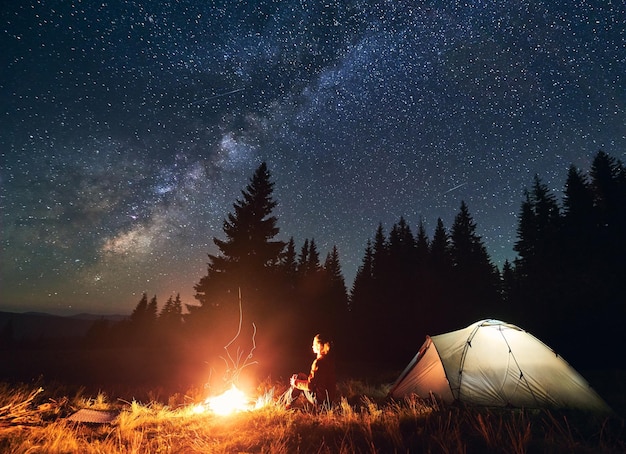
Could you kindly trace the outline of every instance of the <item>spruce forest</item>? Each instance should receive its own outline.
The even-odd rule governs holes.
[[[299,245],[282,233],[273,212],[277,205],[271,173],[265,162],[258,167],[223,222],[224,237],[213,239],[218,252],[208,256],[207,273],[195,284],[196,302],[171,297],[159,307],[157,297],[144,294],[127,321],[96,321],[81,346],[87,350],[126,349],[129,358],[128,375],[140,383],[188,386],[203,373],[213,374],[220,363],[228,374],[238,374],[254,363],[257,374],[289,374],[296,367],[306,367],[312,336],[324,332],[333,338],[340,371],[392,370],[394,376],[412,358],[426,336],[459,329],[483,318],[496,318],[518,325],[543,341],[577,368],[602,368],[605,361],[612,361],[626,337],[621,323],[626,319],[626,170],[622,162],[600,151],[587,172],[570,167],[562,195],[553,193],[537,175],[526,190],[519,211],[515,251],[517,256],[499,269],[490,258],[471,213],[471,208],[462,202],[452,225],[447,227],[439,218],[431,238],[420,221],[415,227],[402,217],[393,226],[373,226],[371,239],[364,245],[364,257],[350,289],[345,285],[338,248],[322,252],[311,237]],[[103,367],[99,378],[111,375],[118,366]]]

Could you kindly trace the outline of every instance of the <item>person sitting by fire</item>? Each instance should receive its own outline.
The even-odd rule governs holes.
[[[318,334],[313,338],[312,350],[317,355],[311,366],[309,375],[303,373],[295,374],[290,378],[290,387],[283,395],[281,399],[286,408],[291,408],[292,403],[301,395],[304,395],[308,401],[315,406],[332,403],[335,399],[336,393],[336,383],[334,359],[331,350],[331,343],[328,339]]]

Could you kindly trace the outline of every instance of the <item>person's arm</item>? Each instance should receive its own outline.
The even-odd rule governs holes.
[[[299,379],[297,374],[294,374],[291,378],[290,382],[292,386],[300,390],[307,391],[309,390],[309,380],[307,379]]]

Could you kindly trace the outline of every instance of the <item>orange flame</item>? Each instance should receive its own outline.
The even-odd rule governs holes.
[[[262,406],[257,401],[256,405],[252,403],[249,397],[242,391],[233,384],[230,389],[216,396],[210,397],[205,400],[204,403],[194,406],[192,410],[195,413],[203,413],[206,411],[211,411],[216,414],[222,416],[243,411],[248,411],[253,410]]]
[[[257,398],[255,402],[233,384],[230,389],[219,395],[207,398],[203,403],[194,406],[189,409],[194,413],[199,414],[210,411],[218,415],[224,416],[239,412],[257,410],[270,405],[273,401],[273,391],[263,396]]]
[[[227,415],[235,412],[251,410],[253,407],[250,403],[250,401],[243,391],[240,390],[233,384],[230,389],[219,395],[218,396],[210,397],[205,401],[207,404],[209,409],[215,413],[221,415]]]

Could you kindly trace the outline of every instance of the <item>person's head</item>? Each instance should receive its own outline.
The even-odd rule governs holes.
[[[330,350],[331,344],[330,340],[323,336],[317,333],[313,340],[313,352],[319,356],[323,356],[327,354]]]

